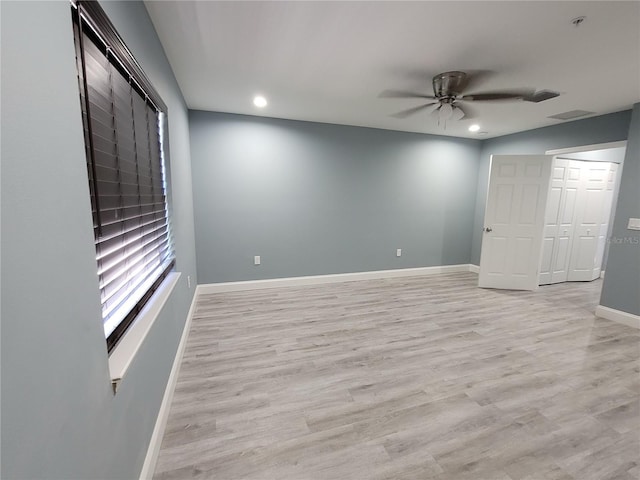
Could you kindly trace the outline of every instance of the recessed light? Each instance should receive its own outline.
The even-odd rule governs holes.
[[[262,96],[256,96],[253,101],[254,105],[259,108],[264,108],[267,104],[267,100]]]
[[[476,132],[480,130],[480,126],[476,124],[472,125],[471,125],[468,130],[471,132]]]

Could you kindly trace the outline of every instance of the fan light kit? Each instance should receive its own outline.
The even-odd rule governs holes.
[[[473,102],[500,101],[517,100],[537,103],[558,96],[558,92],[542,91],[543,95],[537,95],[534,89],[525,89],[495,92],[472,93],[468,94],[464,91],[478,81],[478,77],[483,73],[470,74],[460,71],[450,71],[433,76],[432,83],[434,95],[427,95],[413,92],[393,90],[385,90],[378,97],[383,98],[417,98],[430,100],[429,102],[397,113],[393,116],[397,118],[405,118],[424,110],[438,117],[438,123],[445,123],[450,120],[459,120],[465,117],[472,118],[476,116],[469,107],[465,104],[463,109],[460,103],[465,102]]]
[[[256,96],[253,101],[254,105],[259,108],[264,108],[267,104],[267,100],[262,96]]]

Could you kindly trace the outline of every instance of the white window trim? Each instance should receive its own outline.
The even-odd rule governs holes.
[[[110,353],[108,361],[110,374],[114,392],[116,392],[120,382],[124,377],[128,369],[176,285],[181,275],[179,272],[170,272],[160,285],[146,304],[120,340]]]

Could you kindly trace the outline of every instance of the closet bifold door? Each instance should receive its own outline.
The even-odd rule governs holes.
[[[556,158],[553,165],[551,183],[545,218],[543,249],[540,272],[540,285],[557,283],[567,281],[574,227],[574,217],[577,197],[578,183],[580,176],[579,168],[571,160]]]
[[[618,166],[608,162],[575,162],[582,164],[581,175],[575,219],[575,229],[568,275],[568,281],[591,281],[599,278],[606,243]]]

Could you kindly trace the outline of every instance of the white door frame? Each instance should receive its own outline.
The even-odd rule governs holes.
[[[624,147],[626,148],[627,144],[627,139],[622,141],[612,142],[597,144],[572,147],[558,149],[554,149],[546,151],[545,154],[551,155],[555,155],[571,153],[576,153],[597,150],[601,150],[617,148]],[[611,162],[614,163],[619,163],[617,162]]]

